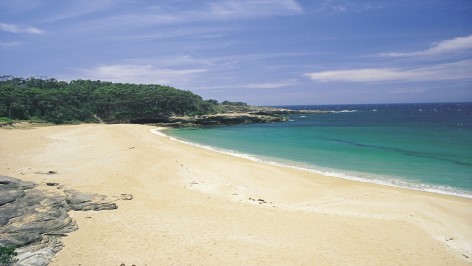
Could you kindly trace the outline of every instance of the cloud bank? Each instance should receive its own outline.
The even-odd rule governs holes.
[[[305,76],[313,80],[323,82],[376,82],[397,81],[401,81],[405,82],[410,81],[438,81],[449,80],[472,79],[472,60],[465,60],[458,62],[434,65],[432,66],[408,69],[369,68],[361,69],[351,69],[328,71],[315,72],[305,74]]]
[[[38,34],[42,34],[45,33],[41,30],[37,28],[33,27],[25,27],[12,24],[2,23],[0,23],[0,30],[3,31],[13,33],[19,33]]]
[[[463,37],[459,37],[452,39],[439,42],[435,44],[430,48],[422,51],[410,52],[397,52],[383,53],[379,56],[392,57],[400,57],[423,56],[428,56],[444,54],[472,49],[472,35]]]
[[[296,1],[292,0],[247,0],[245,1],[223,1],[211,3],[208,10],[211,15],[221,18],[253,17],[264,15],[276,15],[299,14],[303,13],[303,9],[301,7]]]
[[[152,65],[115,64],[110,65],[101,65],[89,70],[83,70],[83,75],[86,79],[101,80],[124,83],[153,84],[174,84],[189,80],[196,74],[206,72],[206,69],[175,69],[159,68]]]

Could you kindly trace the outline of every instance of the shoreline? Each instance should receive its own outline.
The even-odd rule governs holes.
[[[238,152],[201,144],[189,141],[179,139],[164,133],[167,130],[172,129],[172,127],[159,127],[149,130],[154,134],[166,137],[174,141],[189,145],[224,154],[246,159],[259,163],[281,167],[285,167],[322,175],[352,181],[379,185],[411,190],[458,197],[463,198],[472,199],[472,192],[464,191],[459,191],[452,187],[445,187],[445,188],[453,191],[446,191],[433,187],[436,185],[429,184],[415,183],[396,179],[393,177],[386,177],[387,180],[372,178],[360,177],[333,171],[325,171],[302,166],[292,165],[289,163],[285,163],[267,160],[263,158],[260,158],[256,155],[241,153]],[[401,185],[395,184],[396,182],[405,184]]]
[[[112,197],[126,193],[134,196],[132,201],[119,201],[117,210],[96,212],[70,212],[80,229],[63,238],[64,247],[54,258],[50,265],[121,265],[150,265],[191,264],[214,265],[307,265],[311,264],[328,265],[409,265],[413,264],[436,265],[467,265],[472,263],[472,199],[378,185],[336,178],[291,168],[261,163],[182,143],[151,133],[154,127],[141,125],[85,125],[43,127],[29,130],[0,130],[0,174],[38,183],[54,182],[85,193],[95,193]],[[40,174],[51,170],[57,173],[53,175]]]
[[[202,149],[223,155],[249,161],[258,164],[266,165],[266,166],[286,169],[290,171],[302,172],[310,175],[320,176],[324,179],[339,179],[340,182],[344,182],[352,184],[355,186],[364,186],[376,189],[378,188],[383,189],[403,192],[407,194],[413,193],[435,198],[464,200],[468,201],[472,199],[472,196],[459,195],[450,193],[446,193],[442,191],[431,191],[409,187],[401,186],[387,183],[375,182],[361,178],[356,179],[327,174],[321,171],[274,162],[258,158],[259,157],[248,154],[244,154],[230,151],[179,139],[164,133],[169,127],[158,127],[149,131],[154,134],[167,138],[173,142],[180,143],[194,147],[198,149]],[[280,204],[277,206],[289,211],[313,211],[318,212],[309,207],[310,204],[303,205],[299,205],[291,203],[285,204]],[[259,203],[253,198],[249,198],[249,200],[241,200],[240,198],[232,199],[229,200],[248,203]],[[341,215],[351,215],[364,217],[364,215],[357,213],[342,212]],[[472,241],[465,246],[472,251]],[[207,189],[196,189],[204,193],[210,193]],[[438,240],[447,242],[449,238],[435,238]],[[340,213],[323,210],[327,213],[339,215]],[[372,218],[376,216],[367,215],[366,217]],[[376,218],[385,218],[378,215]],[[453,251],[455,249],[449,246]]]

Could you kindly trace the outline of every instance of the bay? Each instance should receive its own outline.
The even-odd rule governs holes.
[[[287,165],[338,177],[456,195],[472,197],[472,103],[425,103],[420,104],[389,104],[310,106],[278,106],[280,107],[301,110],[334,110],[332,114],[319,114],[289,115],[289,122],[211,127],[198,129],[192,128],[167,130],[166,134],[181,140],[227,152],[268,162]]]

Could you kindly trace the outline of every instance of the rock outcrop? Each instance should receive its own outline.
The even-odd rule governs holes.
[[[117,205],[108,201],[104,195],[87,194],[72,190],[62,191],[59,185],[57,192],[48,192],[44,190],[38,189],[38,185],[32,182],[26,182],[15,178],[0,176],[0,246],[15,246],[18,254],[16,257],[17,261],[15,265],[47,265],[52,258],[63,246],[60,237],[65,236],[69,233],[78,229],[76,222],[66,213],[70,210],[109,210],[116,209]],[[123,195],[124,199],[131,199],[130,195]]]
[[[144,124],[153,124],[157,126],[183,127],[202,126],[210,126],[231,125],[257,123],[262,123],[283,122],[288,121],[287,115],[298,114],[328,114],[333,112],[331,111],[317,110],[295,110],[270,107],[258,107],[245,105],[243,106],[226,106],[222,113],[210,115],[184,116],[157,117],[153,118],[146,118],[130,120],[131,123]]]
[[[273,115],[263,115],[244,113],[223,113],[225,114],[205,115],[193,117],[171,117],[170,119],[174,122],[179,122],[184,124],[209,125],[231,125],[238,124],[259,123],[282,122],[287,120],[283,116]]]
[[[284,117],[279,115],[272,114],[262,115],[264,114],[241,113],[223,113],[221,114],[208,115],[192,116],[175,116],[153,120],[148,119],[144,122],[151,123],[156,125],[165,126],[179,127],[200,126],[232,125],[240,124],[257,123],[283,122],[288,120]],[[136,120],[131,122],[139,123],[143,123],[144,120]]]
[[[66,201],[71,209],[75,211],[87,211],[91,210],[96,211],[117,209],[116,203],[109,202],[106,200],[106,196],[102,195],[81,193],[81,192],[73,190],[64,190],[66,197]]]
[[[286,109],[278,108],[264,107],[260,107],[255,110],[249,112],[250,114],[263,115],[281,115],[302,114],[326,114],[333,113],[333,111],[325,110],[298,110]]]

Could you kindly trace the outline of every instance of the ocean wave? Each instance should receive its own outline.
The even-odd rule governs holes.
[[[200,144],[175,138],[168,135],[162,132],[165,128],[151,129],[152,133],[157,135],[164,136],[174,141],[198,147],[217,152],[230,155],[260,163],[305,171],[332,177],[361,182],[389,186],[410,189],[420,191],[430,192],[439,194],[450,195],[467,198],[472,198],[472,192],[466,191],[449,186],[418,183],[407,181],[397,177],[377,176],[363,176],[340,172],[330,169],[324,169],[311,165],[304,165],[294,162],[289,161],[279,162],[274,158],[260,157],[255,155],[247,154],[227,149],[217,148],[212,146]]]
[[[334,113],[347,113],[358,112],[358,110],[343,110],[339,111],[335,111]]]

